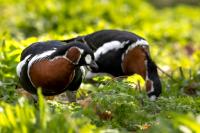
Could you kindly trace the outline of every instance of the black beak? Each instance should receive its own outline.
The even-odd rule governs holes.
[[[98,66],[95,61],[92,61],[89,65],[92,70],[98,70],[99,67]]]

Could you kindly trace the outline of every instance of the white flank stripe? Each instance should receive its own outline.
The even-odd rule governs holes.
[[[19,77],[20,77],[21,70],[22,68],[25,64],[27,60],[31,55],[28,55],[27,57],[18,64],[16,68],[18,78]]]
[[[110,41],[112,42],[108,42],[104,44],[102,45],[104,46],[102,46],[96,50],[95,54],[94,52],[95,60],[99,60],[98,59],[101,55],[106,53],[111,50],[117,50],[124,47],[125,46],[123,45],[128,43],[128,41],[120,43],[122,42],[119,41]]]
[[[141,40],[137,40],[136,43],[137,44],[148,45],[148,42],[146,40],[140,39]]]
[[[29,61],[28,66],[27,74],[29,78],[29,79],[33,86],[34,86],[34,85],[31,80],[29,73],[30,72],[30,68],[32,65],[34,63],[49,56],[57,50],[50,50],[45,52],[44,52],[41,54],[36,55]]]
[[[148,46],[148,42],[142,39],[141,40],[137,40],[135,43],[131,44],[125,52],[124,55],[123,53],[121,59],[122,57],[122,62],[126,53],[127,54],[129,50],[131,50],[136,47],[139,46]]]
[[[148,42],[144,40],[139,40],[129,46],[125,53],[128,53],[128,51],[138,46],[144,46],[144,45],[148,46]]]

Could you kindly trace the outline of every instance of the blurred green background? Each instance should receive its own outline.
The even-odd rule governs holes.
[[[144,37],[149,41],[152,46],[152,54],[157,62],[159,64],[167,66],[170,61],[171,67],[175,68],[182,65],[187,68],[191,68],[191,64],[189,62],[193,62],[192,64],[198,64],[199,60],[199,55],[197,51],[199,49],[200,35],[198,29],[200,28],[199,13],[200,12],[198,0],[186,1],[188,0],[179,0],[175,1],[171,0],[158,1],[154,0],[150,1],[146,0],[133,0],[135,1],[127,0],[86,0],[82,1],[76,0],[44,0],[43,2],[36,0],[28,1],[30,0],[0,0],[0,7],[1,12],[0,19],[0,32],[1,40],[5,40],[9,37],[16,41],[20,41],[32,37],[42,37],[44,38],[39,40],[51,39],[55,39],[59,37],[65,39],[103,29],[121,29],[131,31]],[[166,57],[173,54],[172,58],[166,58]],[[24,45],[32,43],[34,41],[31,41]],[[190,59],[186,61],[185,56]],[[158,55],[161,58],[157,58]]]
[[[15,70],[16,65],[19,61],[20,53],[25,47],[34,42],[55,39],[67,39],[81,35],[87,34],[102,29],[120,29],[133,32],[145,38],[150,44],[150,48],[152,57],[157,64],[165,73],[159,71],[163,86],[163,93],[160,101],[157,102],[158,106],[148,102],[144,105],[147,108],[151,105],[155,110],[151,109],[152,116],[158,110],[174,111],[178,117],[176,119],[165,121],[165,113],[160,113],[161,121],[160,127],[151,129],[150,133],[161,129],[167,132],[180,132],[177,128],[181,121],[194,131],[198,131],[198,123],[196,117],[200,112],[200,101],[199,97],[200,93],[200,34],[200,21],[199,17],[200,11],[200,0],[109,0],[21,0],[0,0],[0,100],[2,101],[0,105],[0,118],[4,117],[9,122],[11,117],[5,117],[10,113],[1,116],[1,106],[9,111],[13,112],[17,111],[21,107],[17,100],[19,97],[16,93],[15,88],[19,85]],[[118,122],[124,117],[117,117],[119,119],[110,123],[104,123],[105,128],[112,128],[119,124],[123,129],[128,130],[131,124],[140,125],[145,123],[147,116],[140,117],[143,113],[139,111],[139,122],[131,123],[132,116],[129,121]],[[59,116],[55,113],[53,119],[64,122],[71,118],[60,119],[64,113]],[[29,104],[21,108],[22,112],[29,108],[33,109],[33,112],[26,112],[32,114],[36,110]],[[0,131],[10,131],[18,126],[13,126],[7,125],[9,130],[3,130],[1,120],[0,123]],[[173,107],[180,103],[181,109],[176,111]],[[182,112],[189,113],[193,113],[183,119]],[[30,116],[22,118],[19,113],[16,117],[25,120]],[[25,124],[28,128],[26,121],[22,127],[17,130],[22,131]],[[153,125],[158,122],[154,119],[154,123],[147,121],[147,126],[150,122]],[[92,120],[97,126],[101,122]],[[188,126],[188,122],[193,121],[193,125]],[[39,127],[47,131],[45,126]],[[52,130],[56,131],[52,123]],[[124,90],[125,95],[130,93]],[[89,130],[94,128],[91,124]],[[96,93],[96,99],[98,99],[98,93]],[[16,107],[10,107],[15,103]],[[184,98],[189,95],[188,100]],[[111,99],[116,98],[111,95]],[[143,109],[148,113],[148,109]],[[170,117],[175,115],[168,114]],[[40,120],[37,115],[32,118],[36,117]],[[115,108],[115,104],[111,107]],[[9,103],[8,105],[3,102]],[[122,125],[126,122],[125,126]],[[76,122],[79,121],[79,117]]]

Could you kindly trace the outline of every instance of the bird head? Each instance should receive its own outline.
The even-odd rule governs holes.
[[[74,65],[75,63],[75,66],[88,66],[92,68],[93,69],[98,69],[98,65],[96,64],[93,52],[88,46],[80,42],[74,42],[73,41],[74,45],[70,45],[72,46],[67,50],[66,54],[66,58],[70,60]]]

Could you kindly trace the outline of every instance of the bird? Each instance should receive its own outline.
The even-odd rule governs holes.
[[[86,45],[80,42],[72,42],[68,43],[62,42],[55,40],[51,40],[49,41],[37,42],[30,45],[22,51],[20,61],[16,67],[17,75],[19,79],[21,85],[25,90],[34,95],[37,96],[37,90],[40,86],[43,96],[54,96],[64,92],[67,90],[72,97],[68,100],[72,102],[76,101],[75,95],[81,83],[83,78],[84,72],[81,68],[81,66],[90,66],[93,68],[98,68],[98,67],[94,60],[94,55],[92,50]]]
[[[128,31],[111,29],[112,30],[107,30],[102,30],[91,33],[86,35],[80,36],[75,37],[67,40],[63,40],[63,42],[82,42],[93,50],[95,58],[95,62],[98,64],[98,69],[91,68],[91,71],[87,73],[86,77],[90,78],[94,75],[101,73],[107,73],[115,77],[122,76],[129,76],[135,74],[140,74],[145,81],[147,94],[152,101],[156,100],[162,92],[162,86],[157,70],[157,66],[150,56],[150,52],[149,43],[142,37],[138,35]]]

